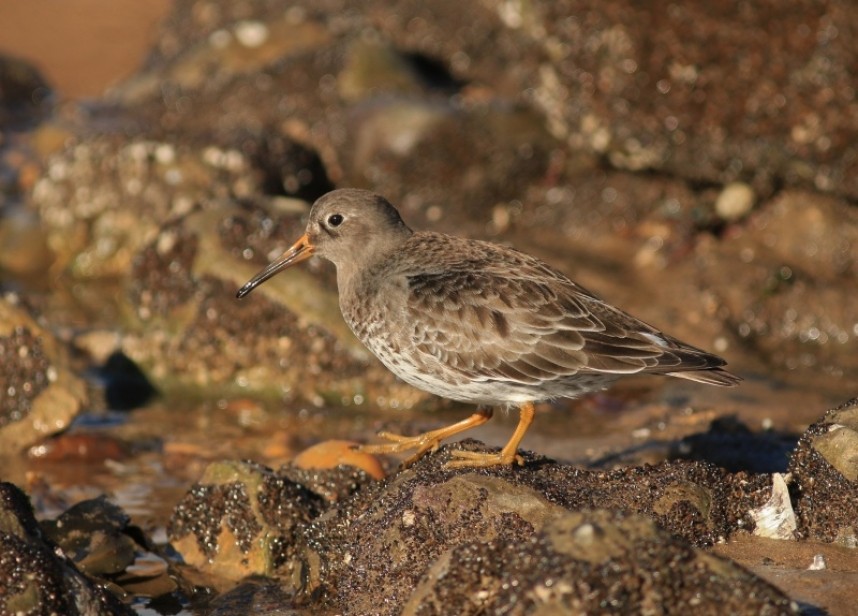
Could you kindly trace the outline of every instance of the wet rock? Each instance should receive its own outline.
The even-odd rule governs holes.
[[[625,468],[602,472],[587,472],[561,465],[548,465],[543,476],[537,475],[534,479],[549,498],[571,509],[592,508],[617,510],[643,514],[653,518],[666,529],[696,546],[706,546],[722,540],[734,533],[749,528],[748,510],[763,504],[770,494],[770,479],[764,475],[733,474],[707,463],[679,461]]]
[[[369,185],[401,206],[403,215],[416,225],[425,221],[436,222],[443,216],[445,223],[453,226],[468,221],[491,220],[492,208],[500,203],[516,203],[524,200],[529,186],[542,182],[549,171],[551,151],[559,144],[545,131],[541,118],[522,105],[492,99],[462,108],[426,101],[407,101],[391,99],[354,112],[346,118],[346,142],[334,144],[343,154],[340,158],[345,183],[352,185]]]
[[[683,614],[691,607],[697,612],[725,610],[732,614],[775,614],[798,613],[797,607],[781,592],[736,564],[691,547],[662,530],[650,519],[598,510],[566,513],[550,519],[541,530],[526,540],[468,541],[446,552],[432,565],[405,605],[402,615],[505,613],[514,615],[557,613],[642,613],[655,609],[664,614]],[[351,606],[347,613],[360,613]]]
[[[85,279],[109,277],[123,279],[130,273],[135,255],[155,238],[162,226],[198,210],[218,210],[226,205],[253,198],[262,199],[267,195],[289,195],[315,199],[332,187],[316,153],[286,136],[275,126],[252,123],[220,139],[191,135],[187,131],[159,139],[152,134],[125,127],[135,138],[86,126],[78,128],[78,134],[66,139],[70,144],[57,154],[47,157],[45,171],[29,195],[28,206],[38,213],[47,235],[47,244],[56,256],[56,268],[69,270],[76,278]]]
[[[132,453],[132,447],[126,442],[114,436],[104,434],[80,432],[76,433],[66,433],[44,440],[28,449],[28,458],[35,460],[40,460],[52,463],[77,463],[102,464],[108,461],[119,461],[127,459]]]
[[[53,125],[34,137],[34,148],[50,157],[29,201],[59,258],[56,270],[72,273],[75,282],[116,276],[123,291],[100,294],[90,316],[105,330],[103,300],[119,295],[121,337],[109,350],[125,353],[160,390],[267,396],[325,404],[413,405],[420,395],[400,387],[351,339],[338,313],[330,268],[313,264],[272,281],[241,305],[232,298],[236,287],[299,233],[306,203],[335,184],[373,187],[399,204],[410,223],[481,236],[520,232],[541,250],[563,256],[575,277],[625,290],[628,308],[660,304],[705,346],[719,334],[718,350],[742,341],[744,354],[792,372],[806,366],[847,379],[858,373],[854,346],[855,218],[849,204],[789,189],[767,202],[780,185],[855,197],[854,53],[848,36],[857,15],[845,2],[802,6],[787,14],[771,6],[664,4],[643,8],[625,0],[544,2],[368,1],[357,11],[339,0],[216,2],[178,0],[145,67],[102,104],[78,110],[75,131]],[[314,503],[293,522],[259,523],[258,499],[239,480],[197,486],[176,516],[176,528],[187,532],[187,552],[202,563],[222,538],[235,575],[301,563],[309,591],[326,591],[333,601],[391,586],[399,608],[416,585],[460,597],[436,584],[441,568],[454,560],[462,577],[486,574],[501,590],[481,598],[502,605],[518,592],[477,556],[527,563],[524,546],[582,580],[587,575],[549,544],[550,527],[539,515],[583,506],[644,514],[699,547],[757,527],[771,497],[786,509],[789,495],[768,476],[729,472],[689,461],[604,472],[575,470],[532,459],[533,467],[426,478],[434,461],[375,485],[352,469],[287,468],[256,480],[289,499]],[[842,422],[794,456],[800,530],[849,538],[852,428]],[[782,446],[734,431],[687,442],[693,458],[721,463],[717,448],[773,445],[766,462],[743,457],[742,470],[769,472]],[[274,557],[259,565],[242,551],[249,539],[271,533]],[[658,568],[660,552],[651,561],[605,561],[633,585],[639,562]],[[616,527],[649,533],[631,517],[597,520],[610,538]],[[657,540],[677,550],[676,562],[699,562],[699,554],[677,540]],[[533,599],[551,606],[547,579],[530,578]],[[686,582],[709,565],[675,574],[670,583]],[[54,258],[42,245],[24,263]],[[404,553],[420,571],[406,569]],[[34,363],[35,375],[51,370]]]
[[[113,582],[123,589],[127,593],[135,597],[155,597],[163,599],[174,598],[178,604],[192,592],[188,592],[183,595],[179,591],[179,585],[176,579],[181,580],[176,572],[164,558],[152,552],[137,553],[133,563],[112,578]]]
[[[114,91],[117,125],[89,123],[66,152],[52,161],[31,198],[51,232],[51,245],[78,276],[123,275],[133,254],[153,238],[154,225],[194,207],[217,209],[214,199],[251,199],[284,193],[310,199],[333,184],[371,186],[398,202],[416,225],[424,219],[459,229],[465,217],[474,229],[504,230],[518,219],[534,229],[554,231],[553,240],[568,250],[568,237],[590,238],[588,220],[604,220],[622,245],[629,223],[610,212],[645,216],[650,209],[666,213],[633,232],[642,243],[634,264],[660,267],[693,254],[696,230],[725,222],[716,216],[718,187],[741,183],[765,199],[781,183],[841,193],[849,190],[854,147],[843,119],[854,95],[844,78],[850,52],[829,24],[856,18],[842,6],[804,7],[791,16],[771,15],[766,7],[738,14],[680,6],[651,13],[620,0],[593,7],[574,2],[483,5],[444,0],[430,4],[401,0],[393,3],[369,2],[363,11],[343,11],[339,2],[294,2],[285,12],[268,2],[247,2],[239,9],[179,2],[161,32],[154,52],[142,72]],[[736,70],[736,58],[781,57],[778,67]],[[748,211],[748,190],[721,207],[728,218]],[[671,178],[626,174],[635,180],[623,181],[617,170],[664,170]],[[794,303],[825,295],[822,288],[787,299]],[[707,39],[681,36],[692,23]],[[788,354],[790,363],[812,361],[803,354]],[[825,71],[807,69],[808,53]],[[841,297],[829,291],[824,304],[835,305]],[[769,37],[770,18],[784,27]],[[834,314],[838,331],[851,322]],[[722,84],[732,84],[743,96],[732,96]],[[561,231],[550,224],[558,216],[566,222]],[[587,183],[588,171],[600,180]]]
[[[355,464],[343,461],[338,462],[336,466],[331,466],[324,468],[300,467],[297,457],[292,464],[282,466],[277,472],[278,476],[282,477],[302,486],[322,499],[328,507],[344,501],[353,496],[370,483],[379,480],[376,476]],[[378,472],[378,467],[369,466],[374,472]]]
[[[179,101],[183,93],[200,92],[205,93],[223,88],[244,77],[253,78],[273,65],[316,52],[330,44],[334,32],[299,6],[285,11],[273,4],[264,2],[249,3],[240,9],[211,5],[202,10],[194,9],[191,3],[179,2],[162,27],[150,61],[142,72],[111,94],[126,104],[140,103],[163,91],[168,101]],[[257,90],[270,90],[264,79],[255,83]],[[186,101],[174,111],[186,111],[192,101]]]
[[[818,436],[814,441],[814,448],[822,455],[824,459],[847,479],[854,482],[858,479],[858,420],[858,413],[850,417],[842,418],[850,421],[830,426],[830,433]]]
[[[32,507],[24,494],[12,484],[2,483],[0,487],[0,576],[4,581],[4,592],[0,593],[0,612],[11,614],[40,614],[95,615],[114,616],[135,614],[131,608],[123,604],[110,592],[91,582],[51,543],[45,539],[33,515]]]
[[[240,614],[253,614],[259,616],[298,616],[304,612],[296,610],[292,607],[292,594],[287,591],[276,581],[264,578],[254,578],[243,582],[234,588],[215,598],[208,604],[206,614],[210,616],[236,616]]]
[[[261,466],[246,462],[219,462],[209,466],[203,476],[175,508],[168,531],[171,541],[187,563],[228,579],[237,580],[252,574],[271,575],[291,559],[296,545],[297,526],[315,517],[322,508],[321,499],[303,487]]]
[[[799,523],[798,530],[804,538],[838,543],[851,547],[858,547],[858,524],[855,513],[858,508],[858,473],[856,465],[856,443],[858,439],[858,399],[853,399],[834,409],[830,410],[804,433],[791,459],[790,468],[795,484],[795,508]]]
[[[4,397],[7,401],[4,410],[4,425],[14,424],[27,417],[32,407],[33,400],[49,386],[48,372],[51,367],[49,361],[45,356],[41,341],[26,328],[19,326],[13,329],[10,336],[3,336],[2,347],[5,365],[11,364],[18,357],[17,374],[10,375],[7,371],[7,377],[4,381]]]
[[[551,148],[561,144],[545,131],[543,118],[528,107],[509,83],[492,83],[511,74],[527,74],[535,65],[512,66],[511,54],[520,54],[526,43],[520,32],[507,27],[491,8],[454,2],[437,3],[430,7],[415,2],[400,2],[398,8],[379,3],[377,11],[344,14],[336,4],[298,3],[287,12],[285,31],[273,32],[284,17],[265,3],[249,3],[241,16],[219,9],[204,19],[180,5],[166,23],[158,48],[146,70],[116,90],[117,98],[133,108],[131,115],[157,135],[175,135],[177,131],[196,139],[206,138],[241,151],[246,141],[259,141],[264,133],[284,134],[319,154],[325,176],[338,185],[372,185],[396,201],[411,196],[413,211],[442,206],[453,215],[464,207],[489,210],[498,203],[522,199],[525,185],[542,180]],[[263,24],[282,45],[303,40],[303,32],[319,30],[327,34],[309,47],[282,50],[279,56],[247,73],[232,71],[221,55],[233,53],[234,30],[249,22]],[[481,86],[464,98],[465,105],[453,100],[472,78]],[[477,38],[473,42],[465,31],[452,38],[446,28],[457,28],[465,22]]]
[[[214,141],[240,149],[238,136],[272,130],[292,134],[317,151],[319,142],[312,138],[309,128],[315,120],[336,111],[329,103],[328,97],[336,82],[321,77],[336,74],[348,45],[346,38],[355,34],[342,26],[348,23],[347,17],[332,27],[327,14],[321,14],[317,6],[290,6],[289,11],[266,2],[251,2],[238,11],[211,6],[201,11],[191,7],[191,3],[177,3],[176,9],[166,21],[146,68],[112,92],[112,100],[121,107],[133,109],[134,121],[147,132],[166,138],[180,133],[196,140]]]
[[[351,613],[367,613],[379,594],[386,598],[385,609],[397,614],[434,568],[438,576],[449,563],[449,555],[460,549],[467,551],[478,544],[491,544],[500,551],[523,545],[522,555],[532,548],[550,521],[583,509],[604,509],[645,515],[673,534],[689,555],[688,542],[701,547],[753,525],[747,511],[764,503],[771,493],[770,481],[764,476],[732,475],[701,463],[673,463],[603,472],[581,470],[530,456],[524,468],[455,472],[442,467],[448,458],[443,447],[440,454],[427,456],[412,467],[382,482],[368,485],[352,499],[327,512],[306,526],[299,567],[294,571],[291,582],[313,596],[320,594],[334,605]],[[485,589],[469,587],[471,597]],[[474,443],[465,441],[464,446],[474,448]],[[375,589],[369,597],[366,588]]]
[[[691,237],[707,214],[707,205],[704,198],[693,191],[683,182],[670,179],[655,183],[631,173],[606,169],[595,160],[582,157],[566,160],[560,156],[552,180],[542,185],[531,186],[517,223],[535,233],[543,229],[559,229],[564,237],[577,243],[589,245],[609,253],[617,253],[612,243],[634,241],[638,244],[658,240],[663,261],[655,264],[663,268],[666,263],[687,252]]]
[[[64,554],[84,573],[92,579],[106,581],[123,592],[140,596],[152,596],[171,593],[177,590],[177,585],[165,560],[153,552],[149,541],[140,528],[132,525],[130,517],[118,506],[103,496],[80,502],[69,508],[55,519],[42,521],[41,528],[46,537],[61,548]]]
[[[530,487],[505,485],[500,477],[485,477],[475,474],[440,476],[437,484],[420,485],[411,471],[405,471],[392,480],[385,490],[373,490],[372,505],[345,512],[349,522],[342,524],[343,511],[323,516],[310,530],[308,544],[309,548],[304,558],[307,569],[300,574],[310,591],[323,584],[336,605],[349,607],[353,613],[367,613],[379,608],[377,600],[367,595],[365,588],[373,588],[375,597],[384,596],[390,613],[395,613],[406,601],[429,565],[448,547],[473,540],[489,541],[503,535],[511,538],[530,535],[551,516],[562,512],[562,508],[551,503]],[[358,498],[366,506],[367,491]]]
[[[68,149],[50,161],[30,200],[49,228],[51,245],[77,277],[126,276],[160,231],[159,225],[198,209],[231,217],[225,202],[274,202],[284,195],[311,199],[335,184],[370,186],[400,204],[409,221],[481,236],[519,228],[569,256],[569,239],[581,240],[588,261],[613,273],[630,265],[657,271],[693,255],[699,231],[724,224],[716,214],[717,186],[741,180],[761,195],[771,194],[739,172],[694,184],[679,172],[672,179],[617,172],[615,166],[636,168],[661,146],[659,139],[685,131],[651,119],[654,111],[638,100],[652,73],[644,74],[634,33],[625,31],[645,18],[619,1],[606,10],[589,8],[556,23],[553,16],[578,12],[541,3],[496,7],[448,1],[431,4],[402,0],[393,4],[372,2],[366,12],[343,12],[336,2],[294,4],[285,13],[266,2],[246,2],[241,10],[179,3],[161,33],[153,55],[142,72],[114,91],[115,124],[88,122]],[[168,350],[157,334],[152,342],[136,334],[123,350],[150,373],[185,376],[171,365],[152,366]],[[222,366],[206,365],[192,369],[189,382],[224,383],[230,368],[239,370],[239,382],[264,383],[271,370],[262,369],[258,378],[227,357]],[[383,396],[348,385],[331,389],[322,382],[308,398],[316,402],[358,395],[367,400]],[[699,344],[722,335],[735,324],[707,305]],[[239,259],[258,261],[251,224],[230,231]],[[315,321],[347,346],[338,314],[325,312]],[[309,379],[292,374],[272,383],[271,390],[289,389],[288,398]],[[657,109],[677,118],[677,87],[655,98],[670,100]],[[140,282],[178,294],[190,291],[145,276]],[[610,262],[603,256],[629,243],[631,236],[637,249]],[[581,56],[597,73],[577,74],[574,59]],[[580,119],[585,138],[570,137],[576,130],[557,130]],[[608,26],[611,9],[625,15],[613,32]],[[649,119],[644,130],[626,122],[638,113]],[[680,51],[697,45],[671,39],[669,49]],[[605,105],[591,90],[601,88],[616,105]],[[141,292],[132,310],[152,308]],[[299,293],[289,292],[298,322],[308,314],[294,308]],[[678,16],[659,16],[674,33]],[[635,131],[653,131],[653,140],[637,139]],[[248,244],[238,247],[237,230],[243,230]],[[702,151],[705,139],[699,135],[693,151]],[[181,280],[183,262],[171,259]],[[597,47],[581,46],[581,37],[588,37]],[[638,78],[647,80],[636,89],[628,84]],[[659,289],[663,280],[655,279],[645,284]],[[690,269],[670,275],[683,280]],[[620,36],[615,49],[609,31]],[[722,23],[708,16],[707,27]],[[837,299],[829,290],[826,305]],[[563,95],[557,106],[548,99]],[[213,355],[204,364],[221,361]]]
[[[85,573],[94,576],[103,576],[116,574],[124,570],[134,562],[136,545],[135,541],[125,533],[131,519],[117,506],[103,497],[81,502],[68,509],[55,520],[43,523],[42,527],[47,537],[61,547],[66,555]]]
[[[16,295],[8,295],[0,299],[0,384],[0,449],[6,452],[20,451],[42,438],[66,428],[87,402],[84,383],[70,372],[63,348],[57,340],[31,317]]]

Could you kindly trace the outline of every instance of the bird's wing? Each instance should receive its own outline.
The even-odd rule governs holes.
[[[451,265],[434,272],[411,273],[407,278],[407,312],[412,321],[412,340],[417,351],[455,369],[468,379],[514,381],[534,384],[581,373],[598,373],[619,375],[646,372],[665,373],[712,369],[725,363],[720,358],[680,342],[602,301],[544,263],[521,253],[513,253],[513,264],[498,262],[497,258]]]

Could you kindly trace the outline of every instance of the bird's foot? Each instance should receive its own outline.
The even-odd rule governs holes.
[[[458,459],[449,461],[445,466],[447,468],[483,468],[495,466],[510,466],[514,464],[521,466],[524,464],[524,459],[513,450],[509,451],[502,451],[495,453],[491,453],[457,450],[455,450],[450,453],[453,457]]]
[[[437,450],[440,445],[443,436],[438,434],[442,430],[435,430],[412,436],[406,436],[388,432],[378,432],[378,437],[392,442],[385,444],[360,445],[357,450],[363,453],[376,454],[385,454],[400,453],[412,450],[416,450],[414,454],[403,462],[403,466],[408,467],[429,452]]]
[[[490,419],[492,415],[491,409],[480,409],[469,417],[454,424],[438,429],[429,431],[413,436],[405,436],[388,432],[379,432],[378,437],[392,442],[386,444],[368,445],[362,445],[357,448],[360,452],[372,454],[382,454],[399,453],[416,449],[416,453],[402,463],[405,468],[409,466],[429,452],[437,450],[443,440],[459,433],[481,425]]]
[[[483,468],[497,466],[511,466],[515,464],[524,466],[524,459],[517,454],[518,446],[533,420],[535,411],[532,403],[523,403],[520,408],[519,424],[507,444],[498,453],[490,453],[456,450],[451,452],[452,456],[459,459],[452,460],[446,464],[446,468]]]

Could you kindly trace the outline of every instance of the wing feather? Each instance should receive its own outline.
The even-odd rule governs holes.
[[[621,375],[641,372],[668,373],[715,371],[725,363],[721,358],[676,340],[605,302],[537,259],[514,250],[482,242],[467,242],[467,250],[440,251],[440,255],[452,255],[456,258],[427,260],[435,269],[412,269],[403,273],[406,280],[406,313],[414,324],[416,348],[474,379],[522,382],[531,384],[594,373]],[[453,249],[462,239],[433,235],[435,242],[448,242]],[[721,382],[724,378],[713,374],[710,381]]]

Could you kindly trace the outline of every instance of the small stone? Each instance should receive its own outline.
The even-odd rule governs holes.
[[[747,184],[740,182],[734,182],[726,185],[716,199],[715,208],[717,215],[725,221],[732,222],[740,219],[748,214],[752,209],[756,201],[756,196],[752,187]]]
[[[268,26],[261,22],[257,21],[247,20],[238,23],[234,30],[235,38],[244,46],[250,48],[256,48],[261,46],[268,40],[270,32]]]
[[[832,466],[851,482],[858,480],[858,432],[851,426],[835,423],[830,426],[828,431],[814,438],[812,444],[814,449],[820,453],[825,459]]]
[[[304,469],[331,469],[341,465],[351,466],[362,470],[375,479],[382,479],[385,475],[383,468],[376,457],[370,454],[362,453],[355,449],[357,443],[344,440],[327,440],[312,446],[301,452],[294,458],[293,463],[296,467]]]

